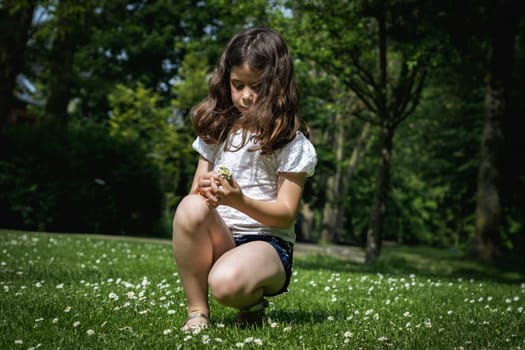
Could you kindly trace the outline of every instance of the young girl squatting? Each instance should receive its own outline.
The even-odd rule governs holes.
[[[187,301],[188,318],[182,327],[182,331],[195,331],[210,325],[210,313],[208,291],[220,304],[238,309],[237,322],[242,325],[261,324],[267,302],[265,298],[286,292],[290,279],[295,238],[294,223],[301,199],[306,177],[313,175],[317,160],[315,149],[309,140],[305,124],[299,115],[293,63],[286,43],[276,31],[266,28],[251,28],[236,34],[229,42],[210,78],[208,96],[192,110],[193,124],[197,137],[192,146],[200,155],[190,192],[177,207],[173,223],[173,252]],[[222,165],[231,170],[232,179],[217,172]]]

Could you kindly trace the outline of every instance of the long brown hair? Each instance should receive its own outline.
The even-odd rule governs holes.
[[[191,110],[193,115],[192,121],[196,134],[209,144],[215,144],[224,142],[232,132],[240,129],[253,131],[252,140],[258,145],[251,150],[259,150],[264,154],[270,154],[290,142],[296,135],[297,131],[302,131],[308,137],[306,125],[298,113],[298,94],[294,79],[294,69],[293,62],[286,43],[279,33],[271,29],[258,27],[245,30],[238,33],[228,43],[222,55],[209,80],[208,96]],[[241,114],[233,105],[229,83],[231,68],[235,66],[241,66],[245,64],[260,72],[258,87],[258,98],[248,114],[241,118]],[[246,142],[246,133],[243,133],[243,146]],[[226,148],[230,147],[226,141]]]

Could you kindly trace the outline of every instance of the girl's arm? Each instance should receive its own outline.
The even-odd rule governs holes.
[[[192,185],[190,190],[190,194],[198,194],[204,197],[208,206],[211,208],[217,207],[217,203],[219,199],[217,196],[217,192],[220,184],[219,179],[220,179],[217,173],[213,171],[213,163],[200,156],[193,180]]]
[[[197,168],[194,175],[193,181],[191,186],[190,193],[195,194],[197,193],[197,190],[199,186],[199,179],[205,177],[208,173],[212,171],[213,167],[213,164],[201,156],[202,157],[199,157]]]
[[[278,177],[278,191],[277,200],[273,202],[263,201],[253,199],[244,195],[236,182],[230,183],[224,179],[220,179],[222,187],[218,190],[219,198],[216,204],[221,204],[228,205],[242,212],[256,220],[262,224],[279,228],[288,228],[294,223],[301,199],[306,177],[306,173],[280,173]]]

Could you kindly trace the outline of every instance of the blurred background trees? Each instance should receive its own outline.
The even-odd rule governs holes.
[[[196,158],[190,146],[194,137],[190,120],[191,107],[206,95],[207,78],[229,38],[242,28],[258,25],[275,27],[286,38],[294,55],[303,116],[309,122],[320,159],[316,174],[306,185],[303,205],[297,224],[299,240],[367,246],[367,261],[377,260],[384,239],[405,244],[424,244],[472,251],[474,255],[488,260],[524,244],[525,172],[520,153],[525,147],[517,119],[525,112],[523,99],[525,72],[524,9],[520,1],[415,1],[411,0],[293,1],[161,1],[90,0],[81,2],[62,0],[21,1],[5,0],[0,3],[0,126],[0,226],[20,229],[131,234],[170,237],[172,212],[190,186]]]

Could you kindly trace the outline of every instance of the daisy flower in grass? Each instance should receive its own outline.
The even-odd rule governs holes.
[[[201,338],[202,343],[205,344],[209,344],[211,339],[210,339],[209,335],[203,335]]]

